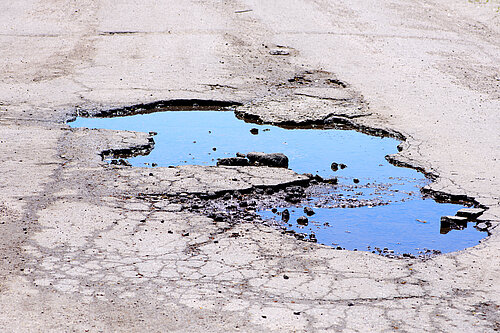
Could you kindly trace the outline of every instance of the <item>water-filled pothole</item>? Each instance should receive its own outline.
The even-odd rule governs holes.
[[[454,215],[463,205],[447,203],[438,203],[432,199],[423,197],[419,189],[429,182],[423,175],[412,169],[396,167],[386,161],[385,156],[397,152],[398,140],[371,136],[354,131],[327,129],[286,129],[274,126],[253,124],[237,119],[233,112],[205,111],[165,111],[161,112],[109,118],[79,118],[70,125],[74,127],[99,128],[145,132],[156,132],[155,147],[148,155],[132,157],[128,161],[134,166],[215,165],[218,159],[236,156],[237,152],[245,153],[253,151],[272,153],[283,153],[289,157],[289,168],[298,173],[310,173],[326,179],[337,178],[338,184],[312,181],[307,189],[276,192],[259,191],[255,197],[254,209],[263,219],[270,220],[296,234],[306,234],[305,238],[316,240],[320,243],[340,248],[394,253],[424,254],[440,252],[451,252],[475,245],[487,235],[474,226],[472,222],[449,223],[441,220],[441,216]],[[243,200],[232,196],[213,204],[213,209],[239,210],[248,205],[234,205],[232,200]]]

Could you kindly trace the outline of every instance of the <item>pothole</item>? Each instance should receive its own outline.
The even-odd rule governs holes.
[[[239,119],[230,111],[223,111],[228,105],[198,107],[202,110],[178,111],[161,105],[154,108],[137,108],[125,111],[97,114],[103,118],[77,118],[70,126],[155,133],[155,147],[149,154],[132,157],[122,164],[130,164],[135,167],[165,167],[183,165],[216,165],[220,160],[239,156],[236,163],[248,164],[248,152],[282,153],[288,157],[288,167],[297,173],[308,174],[311,180],[308,186],[294,186],[278,189],[255,189],[250,193],[227,193],[221,196],[210,194],[202,196],[187,195],[173,198],[163,198],[165,204],[181,204],[180,208],[205,214],[213,218],[234,223],[243,220],[252,221],[259,218],[284,230],[300,239],[314,241],[340,249],[371,251],[390,256],[430,255],[443,252],[451,252],[475,245],[486,236],[484,223],[478,225],[473,221],[481,211],[464,212],[465,217],[454,216],[460,209],[467,208],[463,204],[439,203],[421,193],[420,189],[430,181],[413,169],[397,167],[387,161],[384,157],[397,152],[398,141],[391,138],[370,136],[354,131],[311,126],[307,128],[284,128],[262,124],[249,123]],[[113,156],[106,156],[110,163],[121,163]],[[192,105],[180,110],[197,108]],[[224,160],[230,165],[232,160]]]

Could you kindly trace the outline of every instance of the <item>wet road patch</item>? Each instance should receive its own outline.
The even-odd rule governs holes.
[[[310,185],[275,189],[257,189],[251,193],[198,196],[167,199],[173,203],[180,202],[186,210],[199,212],[220,220],[227,220],[232,223],[262,219],[301,239],[314,241],[341,249],[372,251],[388,255],[425,255],[459,250],[475,245],[487,235],[475,227],[474,218],[467,217],[459,223],[453,223],[441,216],[454,216],[463,205],[437,202],[422,195],[419,189],[429,182],[421,173],[411,169],[393,166],[385,159],[386,155],[396,153],[398,140],[371,136],[353,131],[318,128],[285,128],[244,122],[236,118],[233,112],[208,111],[170,111],[146,112],[142,115],[140,108],[127,117],[123,111],[108,115],[104,118],[78,118],[70,126],[146,132],[154,132],[155,147],[148,155],[131,157],[126,162],[137,167],[163,167],[183,165],[214,165],[228,159],[240,163],[258,164],[249,152],[277,153],[286,155],[288,168],[310,177]],[[116,162],[115,156],[108,156],[109,160]]]

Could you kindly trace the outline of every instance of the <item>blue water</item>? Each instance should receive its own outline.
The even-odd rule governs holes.
[[[376,247],[391,249],[400,254],[405,253],[417,254],[427,248],[447,252],[451,252],[475,245],[485,234],[478,231],[470,224],[465,230],[452,230],[446,234],[440,234],[440,217],[444,215],[454,215],[461,206],[452,204],[439,204],[430,199],[423,200],[419,199],[373,207],[345,208],[313,208],[316,214],[310,217],[308,226],[300,226],[295,222],[298,217],[305,215],[302,208],[288,207],[291,216],[289,229],[307,234],[314,233],[319,243],[334,246],[339,246],[351,250],[372,250]],[[262,213],[262,217],[281,219],[269,210]],[[328,222],[329,226],[325,226],[324,222]]]
[[[73,127],[84,127],[159,133],[154,137],[155,147],[149,155],[133,157],[127,160],[134,166],[151,166],[154,162],[159,166],[184,165],[215,165],[218,158],[235,156],[236,152],[246,153],[251,151],[282,152],[290,158],[289,168],[298,173],[318,174],[325,178],[338,177],[340,186],[335,189],[335,193],[360,199],[379,199],[389,205],[353,208],[314,208],[319,201],[313,199],[310,205],[315,211],[307,227],[298,226],[295,222],[296,218],[303,215],[302,209],[291,206],[278,208],[292,210],[289,229],[307,233],[314,232],[319,243],[351,249],[365,250],[376,247],[393,249],[396,253],[418,253],[422,248],[436,249],[446,253],[475,245],[485,234],[470,226],[464,230],[453,230],[445,234],[440,234],[440,216],[453,215],[464,206],[452,204],[438,204],[434,200],[422,198],[419,189],[428,182],[423,175],[411,169],[393,166],[384,159],[385,155],[396,153],[397,139],[369,136],[355,131],[306,129],[285,129],[273,126],[250,124],[236,118],[232,111],[167,111],[141,115],[109,118],[79,118],[69,125]],[[333,172],[330,167],[332,162],[347,164],[347,168]],[[280,218],[269,211],[262,211],[261,216],[265,218]],[[249,131],[254,128],[259,129],[256,136]],[[359,185],[352,182],[354,178],[360,179]]]

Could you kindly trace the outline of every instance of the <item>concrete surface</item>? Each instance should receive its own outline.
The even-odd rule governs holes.
[[[496,1],[449,0],[329,1],[320,0],[226,1],[183,0],[162,2],[149,0],[100,1],[25,0],[0,3],[0,250],[0,330],[8,332],[85,331],[199,331],[478,332],[500,331],[500,235],[496,227],[500,219],[500,119],[500,3]],[[142,193],[171,195],[241,189],[297,181],[301,177],[285,170],[187,167],[155,170],[154,178],[142,169],[106,166],[98,154],[105,150],[148,145],[148,134],[70,128],[65,123],[80,110],[95,111],[141,103],[181,98],[238,101],[240,115],[277,123],[342,122],[366,131],[388,133],[405,139],[395,160],[424,170],[438,177],[427,189],[438,194],[472,198],[488,209],[480,218],[491,223],[491,236],[473,248],[424,260],[394,260],[363,252],[338,251],[319,245],[299,242],[269,227],[250,222],[231,226],[182,211],[182,207],[155,203],[138,197]]]

